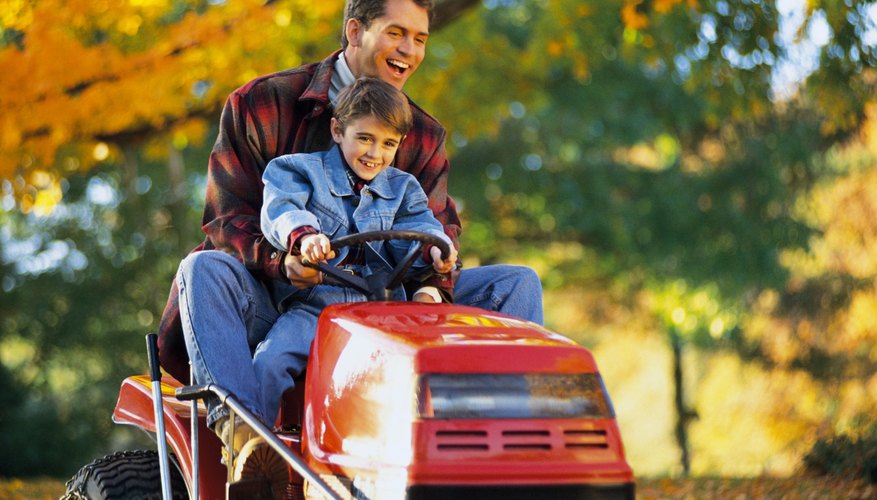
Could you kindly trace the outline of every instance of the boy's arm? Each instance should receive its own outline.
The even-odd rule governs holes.
[[[450,245],[454,245],[454,241],[446,235],[442,225],[435,217],[429,207],[426,195],[418,182],[412,178],[404,186],[404,200],[396,214],[393,225],[393,229],[418,231],[433,234],[447,241]],[[453,302],[454,273],[448,273],[442,274],[432,273],[425,280],[419,281],[413,279],[406,282],[405,287],[408,292],[409,296],[413,296],[424,287],[428,287],[436,289],[445,302]],[[423,264],[431,266],[432,260],[426,248],[420,258]],[[427,290],[430,295],[434,297],[434,294]]]
[[[422,189],[428,197],[428,206],[437,220],[442,224],[445,233],[457,247],[461,230],[461,224],[454,201],[447,192],[450,167],[445,146],[446,132],[441,125],[412,102],[412,108],[417,118],[397,153],[394,166],[416,177]]]
[[[266,239],[275,247],[286,252],[292,251],[303,236],[319,232],[320,226],[318,218],[305,208],[311,194],[310,181],[303,173],[308,168],[304,163],[304,155],[285,155],[277,158],[268,163],[262,178],[264,185],[264,198],[261,211],[261,229]]]

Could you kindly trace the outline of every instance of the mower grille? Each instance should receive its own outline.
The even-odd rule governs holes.
[[[406,499],[411,500],[432,500],[465,499],[476,498],[480,500],[525,500],[540,499],[563,500],[635,500],[635,485],[630,483],[611,485],[589,485],[509,486],[445,486],[423,485],[413,486],[408,489]]]
[[[605,449],[609,447],[606,429],[575,429],[551,428],[546,426],[545,428],[532,428],[528,429],[512,428],[497,431],[479,430],[436,430],[435,437],[436,449],[440,451],[461,451],[484,452],[511,451],[547,451],[565,449],[573,450],[590,449]]]

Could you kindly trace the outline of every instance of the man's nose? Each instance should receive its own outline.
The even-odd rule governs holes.
[[[398,50],[401,54],[408,55],[412,54],[414,49],[414,42],[413,38],[407,36],[403,38],[398,47]]]

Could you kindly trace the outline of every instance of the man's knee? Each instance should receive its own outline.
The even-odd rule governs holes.
[[[227,281],[234,276],[243,265],[233,257],[223,252],[217,251],[200,251],[189,254],[181,261],[178,271],[178,277],[188,283],[195,281],[207,281],[214,282]]]
[[[524,266],[509,266],[514,268],[517,278],[520,282],[532,287],[537,287],[541,290],[541,282],[539,277],[535,271],[532,268]]]
[[[500,264],[495,267],[499,268],[493,275],[503,277],[510,284],[512,289],[526,290],[532,292],[537,292],[541,293],[542,287],[540,278],[532,268],[524,266]]]

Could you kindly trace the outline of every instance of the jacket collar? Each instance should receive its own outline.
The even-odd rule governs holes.
[[[347,166],[345,160],[342,158],[340,149],[336,143],[332,148],[324,153],[323,164],[328,179],[330,190],[334,196],[352,196],[356,193],[354,193],[346,173]],[[398,195],[391,188],[389,181],[389,172],[386,168],[367,184],[370,192],[376,196],[386,199],[393,199]]]
[[[329,91],[331,84],[331,80],[335,62],[341,50],[340,48],[318,64],[314,74],[308,86],[298,99],[301,100],[313,100],[323,104],[326,107],[329,103]]]

